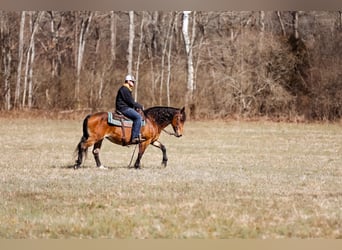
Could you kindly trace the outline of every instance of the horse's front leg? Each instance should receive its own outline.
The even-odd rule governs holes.
[[[144,143],[140,143],[139,146],[139,150],[137,158],[135,162],[134,167],[135,169],[139,169],[141,168],[140,163],[142,157],[146,149],[149,144],[148,142],[142,142]]]
[[[158,141],[155,141],[151,144],[154,146],[160,149],[161,149],[161,150],[163,154],[163,157],[162,164],[165,168],[167,166],[167,162],[168,160],[166,152],[166,148],[163,144]]]
[[[101,147],[103,140],[102,138],[101,140],[95,143],[93,149],[93,153],[96,164],[97,167],[100,168],[104,169],[105,168],[101,163],[99,155]]]

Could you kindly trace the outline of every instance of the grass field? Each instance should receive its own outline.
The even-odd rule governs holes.
[[[105,140],[100,157],[109,170],[97,170],[90,150],[82,169],[75,171],[69,167],[74,163],[73,152],[81,136],[82,121],[41,119],[18,119],[0,118],[0,136],[2,144],[2,154],[0,166],[0,238],[130,238],[261,238],[342,238],[342,124],[296,124],[261,122],[186,122],[184,137],[176,138],[163,134],[161,140],[167,148],[169,162],[166,168],[161,167],[162,154],[158,148],[149,147],[142,160],[143,169],[139,170],[127,169],[134,147],[120,147]]]

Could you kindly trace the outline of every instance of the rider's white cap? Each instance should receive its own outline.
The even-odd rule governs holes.
[[[134,76],[133,76],[129,74],[130,75],[128,75],[125,77],[125,81],[131,81],[135,82],[135,80]]]

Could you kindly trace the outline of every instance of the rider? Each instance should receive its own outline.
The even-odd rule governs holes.
[[[143,106],[134,100],[132,96],[132,91],[134,87],[135,83],[135,78],[129,74],[125,77],[125,81],[118,91],[116,99],[116,110],[120,112],[124,115],[129,118],[133,121],[131,141],[132,144],[137,144],[144,141],[140,134],[142,119],[141,115],[136,110],[143,110]]]

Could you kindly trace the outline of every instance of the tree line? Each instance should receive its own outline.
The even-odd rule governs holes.
[[[138,79],[133,97],[146,107],[158,105],[177,106],[186,106],[192,118],[256,117],[265,116],[272,118],[293,120],[297,117],[310,120],[336,120],[342,117],[342,79],[341,75],[342,55],[342,11],[336,11],[123,11],[0,11],[0,81],[1,87],[0,110],[44,109],[49,110],[76,110],[80,109],[103,110],[113,110],[116,92],[129,72]]]

